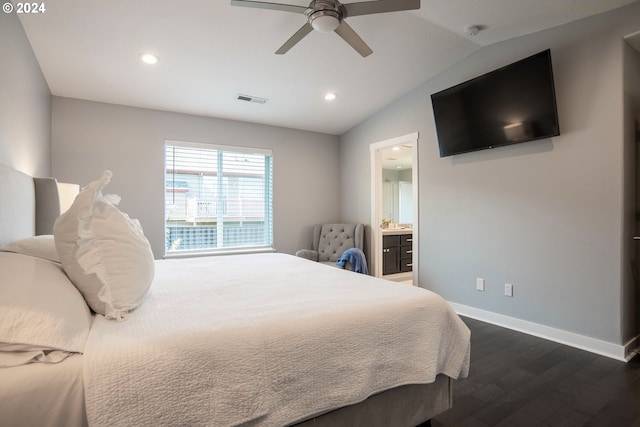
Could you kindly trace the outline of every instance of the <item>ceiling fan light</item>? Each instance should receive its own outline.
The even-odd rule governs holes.
[[[320,11],[311,15],[310,19],[310,23],[313,28],[318,31],[323,32],[331,32],[335,30],[340,24],[340,19],[335,12],[329,11]]]

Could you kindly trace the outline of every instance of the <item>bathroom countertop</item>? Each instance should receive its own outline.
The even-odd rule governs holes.
[[[408,234],[412,234],[413,230],[410,228],[388,228],[386,229],[382,229],[382,234],[385,235],[397,235]]]

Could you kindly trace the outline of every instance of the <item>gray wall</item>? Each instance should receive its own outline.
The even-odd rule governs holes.
[[[453,67],[373,116],[341,137],[342,193],[342,217],[348,220],[370,222],[369,144],[419,131],[419,255],[419,285],[438,292],[449,301],[619,344],[629,337],[622,327],[623,264],[623,237],[623,214],[625,199],[623,168],[623,36],[640,29],[640,3],[618,11],[483,48]],[[430,94],[548,48],[552,51],[561,133],[560,137],[445,158],[439,158]],[[485,278],[488,289],[482,293],[475,291],[476,277]],[[514,284],[514,298],[503,296],[504,283]]]
[[[51,172],[50,154],[51,98],[48,86],[42,74],[23,29],[16,14],[0,13],[0,163],[12,167],[30,175],[41,176],[49,176]]]
[[[311,246],[312,224],[339,221],[339,140],[336,136],[240,122],[63,98],[53,97],[52,155],[53,175],[60,180],[85,185],[98,177],[104,169],[110,169],[115,174],[105,192],[119,194],[122,198],[120,208],[130,216],[139,219],[157,258],[164,254],[164,143],[166,139],[228,145],[234,145],[272,149],[274,166],[274,245],[279,252],[292,253],[299,249]]]

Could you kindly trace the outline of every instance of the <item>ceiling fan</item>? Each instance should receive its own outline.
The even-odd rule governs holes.
[[[365,58],[373,52],[369,47],[346,22],[345,18],[353,16],[400,11],[418,9],[420,8],[420,0],[386,0],[368,1],[344,4],[337,0],[312,0],[308,7],[293,5],[246,0],[231,0],[231,5],[284,11],[303,14],[307,16],[307,22],[288,40],[274,53],[283,55],[313,30],[324,32],[334,31]]]

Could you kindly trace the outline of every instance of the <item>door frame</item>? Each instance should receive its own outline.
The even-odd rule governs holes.
[[[372,271],[375,277],[382,277],[382,181],[382,162],[380,151],[385,148],[403,144],[412,146],[412,177],[413,213],[412,278],[414,285],[418,285],[419,235],[419,211],[418,148],[419,132],[409,134],[385,140],[370,144],[371,184],[371,227],[372,231],[371,256]]]

